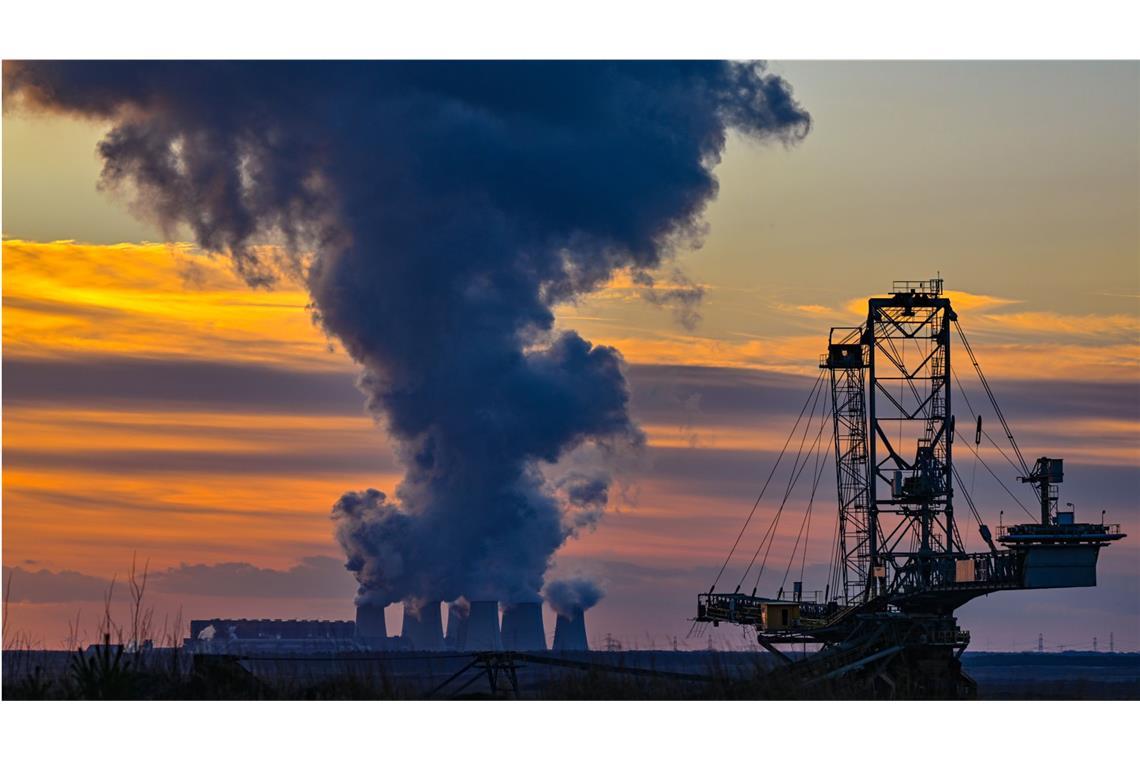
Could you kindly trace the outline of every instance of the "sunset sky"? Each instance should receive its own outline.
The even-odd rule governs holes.
[[[1102,554],[1098,588],[1008,593],[974,601],[959,612],[976,650],[1033,648],[1040,632],[1049,646],[1088,647],[1113,635],[1118,649],[1140,649],[1140,132],[1140,65],[1133,63],[776,63],[814,120],[809,137],[792,148],[729,138],[702,247],[680,252],[676,264],[706,290],[698,322],[687,328],[675,312],[649,303],[634,280],[619,274],[602,291],[558,310],[558,322],[623,353],[633,391],[633,415],[649,438],[645,455],[623,464],[608,515],[558,552],[555,571],[587,571],[602,580],[608,594],[587,620],[592,640],[609,633],[632,646],[707,646],[707,640],[685,640],[697,593],[707,590],[815,378],[829,327],[861,322],[867,296],[886,292],[892,280],[942,277],[1027,459],[1050,455],[1067,461],[1062,500],[1076,503],[1079,518],[1096,521],[1102,509],[1131,536]],[[352,361],[315,326],[300,285],[251,290],[221,258],[199,251],[187,230],[164,231],[131,213],[129,199],[98,190],[103,123],[7,110],[3,119],[3,563],[11,591],[8,626],[49,647],[60,644],[79,610],[82,629],[93,632],[109,579],[121,579],[134,554],[150,566],[157,617],[352,617],[355,584],[332,537],[329,508],[345,490],[373,487],[390,492],[402,475],[385,434],[365,412]],[[807,589],[822,588],[835,522],[833,483],[826,472],[808,545]],[[959,464],[989,525],[1025,517],[984,471]],[[807,496],[798,492],[772,554],[790,552]],[[982,454],[1027,505],[1033,496],[992,448]],[[768,499],[744,544],[749,556],[778,503]],[[983,398],[959,353],[957,369],[977,407]],[[740,630],[715,633],[718,646],[748,646]],[[981,548],[975,529],[962,525],[967,547]],[[389,631],[399,631],[399,610],[389,609]]]

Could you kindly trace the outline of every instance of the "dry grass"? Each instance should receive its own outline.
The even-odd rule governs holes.
[[[222,655],[192,656],[182,651],[183,622],[181,609],[173,620],[164,617],[161,627],[155,626],[153,609],[146,604],[149,565],[133,558],[125,580],[129,598],[127,625],[121,625],[112,614],[117,578],[111,580],[104,596],[103,614],[98,623],[99,645],[81,648],[85,636],[79,614],[69,623],[64,652],[45,651],[40,643],[10,625],[11,575],[5,585],[3,605],[4,699],[379,700],[435,698],[487,699],[516,697],[510,686],[491,696],[485,679],[475,681],[471,689],[435,694],[421,683],[392,677],[385,660],[348,657],[324,677],[305,671],[303,659],[259,678],[236,657]],[[563,700],[685,700],[848,699],[866,697],[839,682],[807,690],[770,669],[772,664],[761,656],[745,663],[710,654],[701,673],[682,676],[656,672],[657,663],[651,656],[648,668],[623,667],[621,658],[614,664],[580,662],[574,667],[552,667],[523,685],[517,696],[524,699]],[[1140,691],[1140,682],[1111,683],[1076,681],[1068,682],[995,684],[991,692],[979,694],[984,699],[1096,698],[1101,699],[1135,699]]]

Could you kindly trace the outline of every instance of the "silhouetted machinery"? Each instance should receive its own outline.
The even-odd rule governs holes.
[[[732,623],[756,628],[759,643],[787,663],[773,677],[787,676],[789,685],[826,694],[948,697],[973,695],[975,685],[961,669],[959,659],[969,642],[969,633],[958,627],[953,612],[973,598],[997,591],[1094,586],[1099,549],[1125,536],[1115,524],[1077,522],[1072,510],[1058,510],[1058,487],[1064,476],[1062,460],[1043,457],[1028,467],[938,279],[896,282],[889,296],[869,299],[866,323],[854,328],[833,328],[817,381],[772,471],[773,475],[798,435],[799,445],[780,506],[733,593],[718,593],[716,589],[773,477],[768,480],[709,593],[699,595],[696,623]],[[980,453],[983,435],[1035,492],[1040,511],[1031,522],[999,527],[996,544],[954,463],[955,419],[950,400],[953,379],[971,411],[971,434],[963,441],[978,463],[994,474]],[[822,598],[805,599],[802,589],[804,558],[789,598],[783,589],[801,546],[805,557],[815,492],[826,465],[824,430],[829,426],[834,442],[839,508],[829,579]],[[794,487],[806,470],[812,494],[779,590],[774,599],[757,595],[779,522]],[[1008,453],[984,429],[951,365],[951,329],[954,325],[1009,445]],[[959,533],[955,510],[960,495],[970,509],[987,551],[967,552]],[[777,648],[776,644],[817,644],[818,652],[796,658]],[[754,568],[758,570],[751,594],[740,591]],[[1022,508],[1026,508],[995,473],[998,483]]]

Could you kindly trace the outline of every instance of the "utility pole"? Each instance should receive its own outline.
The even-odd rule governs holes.
[[[1098,645],[1097,638],[1095,635],[1093,638],[1093,650],[1095,653],[1098,649]]]
[[[1044,641],[1043,634],[1039,633],[1038,640],[1038,644],[1037,649],[1038,653],[1044,653]]]
[[[1110,632],[1110,653],[1114,653],[1114,636],[1113,632]]]

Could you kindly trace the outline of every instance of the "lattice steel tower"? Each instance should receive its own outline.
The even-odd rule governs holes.
[[[939,279],[921,281],[895,281],[889,296],[869,298],[866,321],[858,327],[833,328],[819,366],[830,381],[839,514],[832,566],[823,602],[809,601],[796,592],[787,600],[781,587],[774,597],[715,589],[764,496],[769,476],[709,592],[698,595],[696,624],[726,622],[755,627],[758,642],[786,662],[782,675],[808,689],[822,683],[845,684],[859,693],[953,696],[973,693],[974,684],[962,671],[959,657],[969,643],[969,633],[958,627],[954,611],[974,598],[999,591],[1095,586],[1099,550],[1126,536],[1116,524],[1077,522],[1073,510],[1059,510],[1057,488],[1064,479],[1063,460],[1040,456],[1032,468],[1025,461]],[[1013,453],[1012,459],[986,434],[995,451],[1013,465],[1017,479],[1032,486],[1040,499],[1040,517],[1028,512],[1033,522],[999,526],[996,542],[953,463],[955,420],[952,403],[951,332],[954,328]],[[798,452],[790,468],[788,487],[751,561],[763,552],[762,571],[780,515],[808,459],[801,457],[808,426],[805,421]],[[986,550],[967,552],[955,522],[955,496],[961,497],[976,521]],[[981,457],[982,417],[978,415],[974,439],[963,443],[1017,504],[1026,509]],[[776,648],[778,644],[821,644],[815,655],[794,660]],[[813,484],[801,530],[807,522],[815,492]],[[968,408],[975,413],[963,386],[957,385]]]

